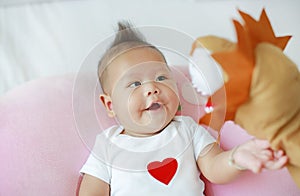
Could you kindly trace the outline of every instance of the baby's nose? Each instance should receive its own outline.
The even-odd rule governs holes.
[[[155,94],[159,94],[159,90],[156,85],[155,85],[152,83],[148,83],[147,85],[146,83],[144,95],[146,96],[150,96]]]

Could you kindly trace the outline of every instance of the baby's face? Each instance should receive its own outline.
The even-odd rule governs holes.
[[[173,118],[178,108],[179,102],[178,92],[175,80],[170,70],[167,66],[162,56],[155,49],[145,47],[143,48],[133,49],[119,56],[111,63],[107,69],[107,78],[109,86],[109,94],[111,101],[111,108],[120,123],[124,128],[125,134],[136,136],[149,136],[154,134],[163,129]]]

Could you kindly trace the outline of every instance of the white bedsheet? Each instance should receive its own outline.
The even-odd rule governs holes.
[[[244,1],[198,0],[128,0],[124,1],[110,0],[86,0],[48,1],[41,3],[24,3],[26,0],[19,0],[20,4],[7,4],[2,0],[0,5],[0,95],[17,86],[27,81],[41,77],[76,72],[79,68],[82,61],[93,47],[99,42],[112,34],[116,23],[121,19],[128,19],[138,26],[143,25],[154,25],[170,27],[186,33],[195,38],[199,36],[212,34],[235,40],[235,34],[231,19],[233,18],[240,19],[236,7],[258,18],[261,11],[264,6],[274,28],[275,35],[293,35],[285,51],[288,56],[299,66],[300,62],[299,48],[300,42],[300,28],[298,24],[300,2],[295,0],[267,0],[263,1],[253,0]],[[181,64],[181,60],[170,54],[166,54],[169,61],[174,64]],[[189,48],[185,49],[185,54],[189,54]]]

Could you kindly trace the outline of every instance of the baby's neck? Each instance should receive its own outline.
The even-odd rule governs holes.
[[[123,131],[119,134],[123,134],[128,135],[134,137],[150,137],[158,134],[162,132],[164,129],[157,131],[159,132],[152,133],[146,134],[148,133],[140,134],[131,132],[127,132],[124,128]]]

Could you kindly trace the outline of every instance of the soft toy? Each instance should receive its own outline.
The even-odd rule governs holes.
[[[197,50],[207,49],[222,69],[226,96],[226,108],[213,102],[213,97],[217,95],[222,86],[220,84],[218,89],[214,85],[211,88],[212,95],[210,99],[209,106],[213,106],[213,111],[199,120],[199,123],[203,123],[211,126],[216,129],[220,129],[220,123],[215,125],[212,122],[213,116],[221,117],[220,113],[224,112],[224,119],[219,119],[220,121],[232,120],[247,130],[248,133],[258,138],[269,140],[273,149],[284,149],[289,158],[288,169],[294,180],[300,188],[300,79],[300,74],[297,66],[282,52],[291,36],[276,37],[269,20],[264,9],[258,21],[240,10],[239,13],[244,21],[243,25],[234,19],[233,21],[237,35],[237,43],[232,42],[220,37],[212,36],[200,37],[194,42],[191,53],[193,57],[201,64],[201,59],[198,55]],[[200,87],[196,79],[192,80],[194,85]],[[192,78],[196,78],[196,72],[191,72]],[[198,87],[197,91],[202,91]]]

